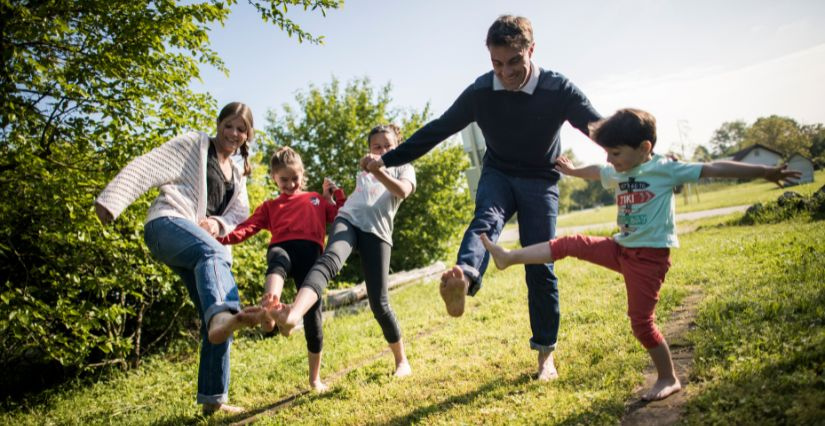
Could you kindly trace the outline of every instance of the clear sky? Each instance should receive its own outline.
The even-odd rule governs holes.
[[[735,0],[592,0],[570,1],[540,0],[348,0],[342,9],[330,11],[326,16],[291,9],[288,15],[310,33],[325,36],[325,45],[300,44],[272,25],[265,24],[245,2],[235,7],[226,25],[212,30],[212,44],[231,71],[228,78],[212,69],[203,69],[203,82],[194,88],[211,92],[221,105],[237,99],[252,106],[257,128],[264,128],[267,109],[281,110],[283,103],[294,103],[295,92],[329,83],[333,76],[344,82],[367,75],[376,87],[392,83],[393,107],[421,109],[429,102],[434,116],[440,115],[477,76],[492,69],[484,42],[487,28],[498,15],[507,13],[525,16],[532,20],[536,45],[534,61],[543,68],[558,71],[578,85],[602,114],[607,115],[622,107],[639,107],[656,115],[660,134],[656,152],[680,151],[682,140],[692,145],[707,144],[714,130],[726,121],[742,119],[751,124],[756,118],[774,114],[788,116],[804,124],[825,122],[825,0]],[[587,162],[603,162],[603,151],[566,123],[562,136],[563,149],[572,148],[578,158]]]

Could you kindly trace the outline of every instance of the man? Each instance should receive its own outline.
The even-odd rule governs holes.
[[[560,152],[559,131],[565,120],[587,135],[589,124],[601,118],[578,88],[558,73],[541,69],[531,61],[535,48],[531,24],[527,18],[506,15],[498,18],[489,29],[486,42],[494,70],[477,78],[442,116],[428,123],[395,149],[381,157],[365,156],[361,166],[372,172],[383,166],[391,167],[402,165],[422,156],[442,141],[475,121],[483,133],[487,147],[477,193],[474,217],[465,233],[458,253],[456,265],[442,275],[440,292],[449,314],[457,317],[463,314],[466,294],[473,295],[479,290],[489,257],[478,236],[484,232],[496,241],[505,223],[517,212],[522,247],[554,238],[558,203],[558,174],[553,165]],[[558,377],[551,354],[555,348],[559,323],[559,310],[557,281],[552,264],[525,265],[532,336],[530,347],[538,352],[538,380],[548,380]]]

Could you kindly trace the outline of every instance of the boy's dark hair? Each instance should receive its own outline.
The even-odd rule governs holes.
[[[491,25],[487,33],[486,44],[487,47],[500,46],[511,47],[520,50],[526,49],[533,45],[533,32],[531,23],[527,18],[518,16],[506,15],[502,15]]]
[[[602,147],[611,148],[622,146],[628,146],[635,149],[639,147],[643,141],[649,141],[653,147],[656,142],[656,121],[654,116],[646,111],[630,108],[618,110],[614,115],[590,125],[590,137]]]

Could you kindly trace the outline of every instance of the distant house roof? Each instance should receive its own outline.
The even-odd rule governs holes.
[[[748,155],[752,151],[758,148],[762,148],[762,149],[776,154],[781,157],[783,157],[782,153],[766,146],[759,144],[754,144],[732,154],[732,161],[740,161]]]
[[[797,157],[797,156],[809,161],[812,162],[812,160],[808,157],[801,154],[797,152],[794,153],[794,154],[789,157],[790,158]]]

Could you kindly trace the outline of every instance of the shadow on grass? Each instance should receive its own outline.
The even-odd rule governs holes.
[[[739,371],[732,374],[738,377],[725,377],[718,381],[704,386],[701,393],[690,399],[686,407],[686,419],[688,423],[697,421],[718,424],[822,424],[825,414],[825,353],[825,348],[820,345],[813,345],[786,356],[777,362],[761,362],[761,368],[751,369],[746,373]]]
[[[386,424],[397,425],[404,425],[418,423],[426,423],[425,419],[429,416],[435,414],[442,412],[446,412],[458,405],[468,405],[481,396],[491,393],[500,388],[520,386],[530,382],[532,379],[529,374],[522,374],[516,378],[506,381],[501,381],[489,382],[473,391],[460,395],[456,395],[434,404],[419,408],[407,414],[390,419]]]

